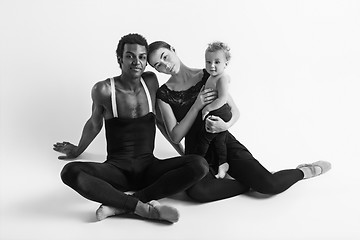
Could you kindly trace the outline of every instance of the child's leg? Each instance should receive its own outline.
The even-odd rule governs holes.
[[[218,134],[215,134],[206,132],[205,128],[204,128],[199,137],[198,142],[196,149],[194,153],[199,155],[204,157],[207,152],[210,144],[213,139],[215,139]]]
[[[218,133],[213,139],[213,144],[218,158],[219,166],[226,162],[227,162],[227,152],[226,139],[227,131],[223,131],[225,132]]]

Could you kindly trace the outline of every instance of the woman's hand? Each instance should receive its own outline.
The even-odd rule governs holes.
[[[197,110],[199,111],[205,106],[210,103],[217,98],[217,91],[209,88],[208,89],[204,89],[204,86],[203,86],[199,93],[197,98],[194,104],[195,105]]]
[[[61,153],[65,154],[65,156],[60,156],[57,158],[63,160],[68,159],[74,159],[80,155],[77,152],[77,146],[74,145],[68,142],[64,142],[60,143],[59,142],[53,145],[53,150],[54,150]]]
[[[206,131],[210,133],[217,133],[222,132],[228,130],[229,127],[226,122],[223,121],[220,117],[211,115],[206,118],[205,125]]]

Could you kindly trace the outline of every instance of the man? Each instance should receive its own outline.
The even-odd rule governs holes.
[[[107,144],[107,159],[104,163],[88,162],[70,162],[62,169],[61,176],[63,182],[87,199],[98,202],[102,204],[96,212],[97,218],[101,220],[109,216],[125,213],[133,213],[144,218],[161,220],[173,223],[178,221],[179,215],[177,210],[171,206],[162,205],[155,200],[175,194],[186,189],[205,176],[208,170],[206,160],[201,157],[194,155],[183,156],[159,161],[153,154],[155,133],[155,122],[160,123],[159,129],[163,132],[161,115],[157,117],[153,112],[156,102],[155,95],[158,88],[158,81],[155,74],[151,72],[144,72],[147,62],[147,55],[148,45],[146,39],[138,34],[129,34],[121,38],[116,51],[119,65],[122,71],[120,76],[104,80],[95,84],[92,90],[92,113],[85,125],[79,142],[77,146],[67,142],[58,143],[54,144],[54,150],[66,155],[58,159],[72,159],[78,157],[89,145],[101,130],[104,120]],[[124,193],[130,191],[135,192],[131,195]]]

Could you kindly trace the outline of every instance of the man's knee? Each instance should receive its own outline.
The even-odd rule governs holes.
[[[67,164],[66,164],[62,170],[60,174],[62,181],[67,185],[72,186],[77,178],[78,174],[79,176],[80,169],[77,162],[71,162]]]

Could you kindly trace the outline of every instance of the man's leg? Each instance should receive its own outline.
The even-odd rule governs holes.
[[[113,206],[117,208],[132,211],[134,210],[138,201],[137,199],[124,193],[124,191],[130,190],[128,180],[124,173],[118,168],[110,164],[106,163],[82,162],[71,162],[64,167],[61,173],[61,177],[64,183],[86,198],[109,206]]]
[[[131,190],[127,178],[122,170],[108,163],[72,162],[65,166],[61,174],[62,179],[65,183],[87,199],[98,202],[102,204],[96,212],[98,220],[102,220],[110,216],[126,213],[135,213],[135,214],[145,218],[167,221],[172,223],[178,221],[178,214],[177,210],[171,207],[162,205],[156,202],[142,202],[137,198],[133,196],[125,194],[123,191]]]
[[[132,195],[136,197],[142,202],[146,202],[163,198],[185,190],[203,178],[208,172],[208,165],[205,159],[197,155],[187,155],[183,156],[162,160],[155,159],[153,163],[147,168],[143,180],[143,188],[136,192]]]
[[[138,166],[134,166],[133,178],[137,181],[133,183],[139,191],[136,191],[132,196],[139,200],[134,211],[135,214],[145,218],[160,220],[164,220],[173,223],[178,221],[179,217],[178,211],[173,207],[161,204],[155,200],[175,194],[188,188],[205,176],[208,171],[208,166],[205,159],[197,155],[189,155],[181,157],[176,157],[164,160],[160,160],[154,157],[144,162],[139,159]],[[114,214],[118,209],[112,207],[102,206]],[[149,165],[145,169],[143,164],[150,161]],[[135,170],[139,167],[139,171]]]

